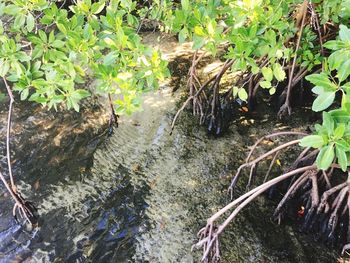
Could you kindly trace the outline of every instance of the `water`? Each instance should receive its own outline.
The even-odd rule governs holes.
[[[187,113],[182,114],[174,132],[170,136],[170,124],[178,106],[179,94],[172,94],[172,84],[165,84],[160,91],[145,96],[142,112],[120,119],[120,126],[110,138],[104,135],[108,113],[101,110],[98,102],[90,101],[81,114],[61,113],[42,113],[40,108],[26,104],[17,105],[15,115],[13,145],[15,173],[21,192],[36,203],[40,213],[40,223],[38,228],[31,231],[14,223],[11,214],[12,204],[0,185],[0,262],[199,262],[200,252],[191,252],[191,247],[196,240],[196,233],[204,225],[207,218],[229,201],[226,192],[231,176],[244,158],[248,147],[256,137],[284,125],[263,114],[254,119],[244,115],[236,118],[229,130],[223,137],[215,138],[208,136],[204,128],[196,126],[196,120]],[[255,204],[246,210],[224,234],[222,240],[223,262],[335,262],[334,252],[299,233],[291,225],[278,226],[269,219],[272,212],[271,201],[261,197]],[[4,123],[6,104],[1,104],[0,121]],[[0,127],[0,133],[3,139],[5,128]],[[177,55],[184,56],[176,46]],[[28,108],[33,114],[26,116]],[[3,157],[0,164],[5,167]],[[3,140],[0,147],[4,149]],[[91,110],[92,104],[97,106]]]

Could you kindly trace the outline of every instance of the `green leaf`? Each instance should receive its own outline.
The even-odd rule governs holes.
[[[335,142],[337,148],[339,148],[346,152],[349,151],[350,151],[350,144],[346,141],[343,139],[341,139]]]
[[[59,30],[65,35],[67,35],[67,30],[65,26],[66,25],[60,24],[62,23],[57,23],[56,25]]]
[[[79,93],[79,98],[82,99],[83,99],[90,96],[91,95],[89,91],[84,89],[78,89],[75,91],[78,95]]]
[[[344,81],[350,74],[350,60],[348,59],[339,67],[338,72],[338,78],[340,82]]]
[[[255,65],[251,65],[251,71],[254,75],[259,73],[260,72],[260,68],[259,67]]]
[[[316,162],[318,168],[323,170],[327,170],[329,168],[333,161],[335,156],[334,149],[334,145],[332,144],[323,147],[320,151],[317,157]]]
[[[339,68],[340,66],[348,56],[348,52],[345,52],[341,50],[340,51],[336,51],[331,54],[328,58],[328,64],[331,71]]]
[[[275,94],[276,90],[276,89],[277,88],[273,87],[269,89],[269,94],[271,95]]]
[[[49,34],[48,43],[52,44],[51,43],[55,40],[55,35],[54,31],[51,31]]]
[[[346,172],[348,165],[347,157],[346,153],[342,148],[336,147],[336,156],[338,160],[338,164],[339,164],[343,172]]]
[[[202,37],[206,35],[206,33],[205,33],[203,28],[200,26],[198,25],[194,27],[193,32],[198,36]]]
[[[205,38],[200,37],[196,35],[194,35],[193,38],[193,43],[192,47],[194,50],[198,50],[198,49],[202,48],[206,41]]]
[[[80,107],[77,101],[76,101],[72,99],[72,101],[71,99],[72,105],[75,111],[78,112],[80,111]]]
[[[12,4],[8,5],[6,5],[4,9],[4,13],[9,15],[13,15],[13,16],[17,14],[21,11],[21,8],[19,6]]]
[[[324,93],[325,92],[326,92],[324,88],[324,87],[319,86],[315,86],[312,90],[312,92],[319,95]]]
[[[271,82],[273,78],[273,74],[272,69],[267,67],[263,67],[261,70],[262,73],[266,81]]]
[[[334,83],[329,80],[327,75],[323,73],[319,74],[314,74],[306,76],[306,79],[310,82],[316,86],[320,86],[324,88],[329,91],[337,90],[339,88]]]
[[[286,74],[282,67],[279,63],[275,63],[273,66],[273,73],[275,77],[278,81],[282,81],[286,78]]]
[[[38,103],[45,104],[47,101],[47,99],[41,95],[37,93],[34,93],[30,96],[29,101],[34,101]]]
[[[188,11],[190,9],[190,5],[189,0],[181,0],[181,4],[182,8],[184,11]]]
[[[313,111],[317,112],[322,111],[328,108],[333,102],[335,98],[335,92],[326,92],[322,94],[321,94],[317,97],[313,103],[312,108]]]
[[[334,135],[334,140],[337,140],[343,137],[345,131],[345,127],[346,128],[344,123],[340,123],[336,129],[335,128]]]
[[[26,18],[26,21],[27,23],[26,27],[29,33],[30,32],[34,29],[35,24],[35,20],[32,14],[30,13],[29,13]]]
[[[181,29],[178,35],[178,38],[180,43],[184,43],[188,35],[188,31],[187,28],[183,28],[182,31]]]
[[[323,111],[325,112],[322,113],[323,125],[326,129],[329,136],[330,136],[335,133],[334,132],[335,122],[332,116],[332,115],[327,112]]]
[[[47,43],[47,36],[45,32],[41,30],[39,30],[39,33],[38,31],[40,39],[45,43]]]
[[[25,89],[23,89],[21,93],[20,99],[23,101],[23,100],[27,99],[27,98],[29,94],[29,89],[27,88]]]
[[[262,88],[266,89],[270,89],[271,87],[271,82],[269,81],[260,81],[259,83]]]
[[[24,16],[26,15],[21,14],[17,14],[14,21],[14,28],[19,29],[25,24],[26,17]]]
[[[346,47],[346,45],[343,41],[335,40],[331,40],[327,42],[326,42],[323,46],[328,49],[334,50],[338,50]]]
[[[0,77],[5,77],[8,72],[10,68],[10,66],[9,62],[5,61],[6,62],[1,62],[0,60]]]
[[[210,36],[213,36],[215,34],[216,24],[215,20],[210,20],[207,25],[207,29]]]
[[[113,51],[109,53],[104,57],[103,62],[103,64],[107,66],[114,64],[117,58],[118,54],[114,51]]]
[[[99,1],[99,2],[92,4],[91,8],[91,12],[94,14],[98,14],[103,10],[105,6],[105,2],[103,1]]]
[[[238,93],[239,89],[237,86],[235,86],[232,88],[233,96],[234,97],[236,97]]]
[[[333,110],[329,112],[333,118],[334,119],[338,122],[346,123],[350,122],[350,115],[349,113],[345,111],[340,109],[335,109],[337,110]]]
[[[339,28],[340,29],[339,32],[339,36],[342,41],[345,41],[350,42],[350,29],[344,25],[340,25]]]
[[[240,88],[238,92],[238,96],[241,100],[246,101],[247,101],[248,97],[248,95],[245,89],[244,88]]]
[[[301,139],[299,145],[303,147],[307,147],[318,148],[322,147],[325,143],[323,137],[319,135],[310,135]]]
[[[58,39],[54,40],[51,44],[52,47],[57,48],[62,48],[65,44],[65,42],[60,40],[56,40]]]

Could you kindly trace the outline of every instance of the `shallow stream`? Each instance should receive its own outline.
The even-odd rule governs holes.
[[[144,97],[143,111],[128,117],[122,117],[119,126],[110,138],[104,134],[107,115],[96,101],[96,107],[78,114],[58,113],[43,113],[38,107],[28,104],[17,104],[14,120],[13,153],[15,173],[20,190],[37,205],[40,213],[40,223],[38,228],[31,230],[16,224],[12,217],[12,203],[1,184],[0,189],[0,262],[200,262],[200,252],[191,252],[191,247],[197,239],[195,234],[205,223],[207,218],[229,201],[226,191],[232,175],[245,156],[248,146],[259,136],[272,130],[288,128],[286,124],[277,122],[275,116],[270,113],[253,116],[238,115],[224,136],[217,138],[209,136],[204,128],[197,125],[197,121],[187,112],[183,113],[172,135],[170,135],[170,124],[178,106],[179,90],[174,95],[172,84],[165,84],[160,90]],[[311,237],[298,232],[297,228],[287,223],[280,227],[270,219],[273,211],[272,201],[260,197],[256,203],[246,210],[224,234],[222,240],[223,262],[336,262],[336,254],[321,244],[314,242]],[[6,117],[6,103],[1,103],[0,120],[3,124]],[[0,126],[1,139],[0,148],[4,154],[4,137],[5,127]],[[291,126],[298,127],[309,120],[293,120]],[[30,108],[31,116],[25,115],[24,110]],[[1,156],[0,162],[5,168],[5,158]]]

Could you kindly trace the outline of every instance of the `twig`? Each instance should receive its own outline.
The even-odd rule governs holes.
[[[247,162],[243,164],[239,167],[235,176],[234,177],[228,190],[231,194],[231,198],[233,193],[233,188],[234,188],[237,182],[242,169],[246,167],[249,167],[256,164],[269,156],[283,149],[287,148],[291,146],[299,143],[301,141],[298,139],[296,140],[294,140],[281,145],[271,150],[255,159],[249,162]]]
[[[27,201],[21,196],[16,187],[14,182],[11,163],[10,152],[11,120],[13,107],[14,99],[12,91],[4,76],[3,78],[7,91],[8,95],[10,99],[8,117],[7,121],[6,144],[7,154],[7,159],[10,181],[10,186],[3,175],[0,170],[0,178],[3,183],[8,191],[15,202],[13,209],[13,215],[17,222],[16,212],[18,211],[19,215],[27,221],[32,224],[36,223],[37,219],[34,213],[36,209],[31,203]]]
[[[322,35],[320,27],[319,19],[318,15],[315,10],[315,5],[316,4],[312,3],[309,5],[311,6],[311,10],[312,16],[315,20],[315,29],[317,30],[319,38],[320,45],[321,51],[321,55],[324,56],[324,51]]]
[[[111,115],[109,121],[108,134],[110,137],[113,133],[113,124],[116,124],[116,127],[118,127],[118,118],[119,116],[115,114],[115,112],[111,95],[112,94],[108,93],[109,104],[111,112]]]
[[[306,18],[308,1],[304,0],[303,6],[304,5],[302,22],[300,27],[299,34],[296,47],[295,54],[293,61],[288,83],[287,90],[287,94],[286,99],[284,104],[280,109],[279,113],[278,114],[280,118],[284,113],[285,113],[286,109],[289,115],[291,114],[290,102],[290,98],[292,82],[297,59],[298,56],[297,53],[300,47],[301,40]]]
[[[263,181],[263,182],[267,182],[266,181],[269,176],[275,162],[279,153],[280,152],[276,152],[272,160],[271,161],[270,165]]]
[[[14,180],[12,170],[11,162],[10,145],[11,120],[13,107],[14,99],[12,91],[7,82],[6,78],[4,77],[3,76],[3,80],[5,84],[9,98],[10,98],[8,115],[7,122],[6,144],[7,160],[9,174],[12,190],[16,193],[17,191]]]
[[[263,140],[268,139],[275,137],[287,135],[301,135],[305,136],[308,134],[303,132],[302,132],[284,131],[282,132],[278,132],[266,135],[265,135],[256,141],[256,142],[252,147],[246,159],[246,163],[248,163],[254,151],[257,147]]]

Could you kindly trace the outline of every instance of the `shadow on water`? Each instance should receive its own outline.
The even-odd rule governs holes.
[[[174,132],[170,137],[170,124],[176,110],[178,97],[173,95],[170,86],[165,85],[160,91],[145,96],[143,110],[130,117],[123,117],[118,128],[111,137],[104,136],[103,132],[108,115],[98,106],[91,110],[91,105],[100,105],[92,100],[81,114],[55,113],[43,113],[36,107],[22,104],[16,107],[13,138],[14,166],[20,190],[37,204],[41,218],[40,227],[31,231],[14,223],[11,214],[11,202],[0,185],[0,262],[186,262],[199,262],[201,252],[191,252],[191,246],[196,240],[196,232],[205,224],[205,219],[229,201],[226,190],[234,170],[245,157],[246,148],[258,136],[283,126],[267,113],[253,119],[243,115],[235,120],[224,137],[216,138],[209,137],[204,129],[196,125],[196,120],[187,113],[182,114]],[[315,243],[289,226],[278,227],[269,218],[272,213],[271,202],[261,197],[253,206],[244,212],[223,236],[223,262],[334,262],[334,254],[321,245]],[[4,123],[6,103],[2,103],[0,110],[0,122]],[[24,116],[24,107],[32,107],[33,116]],[[0,136],[4,138],[4,127],[0,127]],[[0,162],[4,168],[5,157],[1,156]],[[292,123],[297,127],[306,120]],[[0,149],[3,154],[4,144],[2,139]]]

